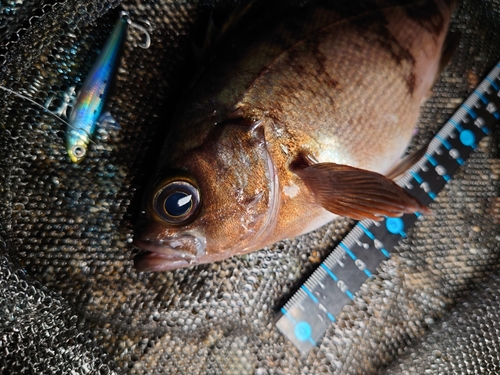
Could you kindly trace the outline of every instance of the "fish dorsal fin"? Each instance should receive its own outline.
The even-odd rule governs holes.
[[[384,174],[389,179],[394,180],[396,179],[405,173],[426,154],[430,142],[425,145],[419,149],[407,155],[396,163],[397,164],[393,165],[389,171]]]
[[[348,166],[332,163],[321,163],[305,165],[301,163],[292,167],[292,171],[298,175],[313,194],[317,203],[327,210],[335,214],[348,217],[357,220],[367,219],[382,220],[384,216],[397,217],[406,213],[421,212],[428,212],[428,209],[391,180],[377,173]]]

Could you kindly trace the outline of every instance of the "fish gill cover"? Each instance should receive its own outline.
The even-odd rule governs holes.
[[[153,27],[151,49],[134,49],[134,35],[128,37],[109,108],[123,129],[100,134],[83,164],[73,166],[66,157],[64,141],[65,125],[17,97],[1,92],[0,157],[0,256],[0,368],[3,374],[17,373],[244,374],[297,374],[301,373],[372,374],[461,372],[486,373],[498,368],[499,284],[500,201],[499,194],[500,167],[498,127],[487,137],[432,205],[433,215],[421,220],[373,279],[365,284],[352,305],[346,306],[317,348],[304,358],[274,326],[275,312],[354,224],[341,218],[313,233],[283,242],[256,253],[190,269],[154,274],[138,273],[133,269],[131,239],[144,188],[164,133],[161,120],[169,115],[190,71],[184,67],[193,56],[193,41],[207,23],[207,14],[229,13],[238,3],[231,1],[157,1],[120,3],[136,19],[149,20]],[[58,99],[74,85],[82,82],[116,21],[118,2],[30,1],[4,3],[0,9],[1,61],[0,83],[43,104],[51,97]],[[500,58],[500,2],[462,0],[452,20],[451,29],[462,33],[460,47],[435,87],[433,97],[424,105],[412,150],[426,143]]]

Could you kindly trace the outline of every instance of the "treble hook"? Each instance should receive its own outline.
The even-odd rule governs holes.
[[[120,17],[126,21],[130,27],[131,27],[143,33],[145,37],[145,39],[144,43],[138,43],[137,46],[144,49],[148,49],[150,47],[151,43],[151,38],[148,29],[141,25],[132,21],[129,16],[129,13],[125,11],[120,12]],[[144,21],[144,23],[149,27],[147,28],[151,29],[151,25],[149,21]]]

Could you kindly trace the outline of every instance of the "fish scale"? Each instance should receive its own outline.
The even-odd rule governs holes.
[[[302,354],[306,354],[319,343],[331,323],[336,322],[336,318],[346,304],[350,303],[363,284],[373,276],[381,262],[389,258],[392,250],[422,214],[406,214],[399,218],[386,218],[378,223],[369,219],[360,221],[281,309],[281,315],[276,323],[277,328],[297,347]],[[475,149],[482,138],[487,135],[500,118],[500,63],[498,63],[430,142],[427,152],[397,183],[426,206],[433,202],[440,191]]]

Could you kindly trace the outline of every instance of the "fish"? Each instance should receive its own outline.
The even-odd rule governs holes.
[[[77,96],[68,118],[68,125],[66,133],[66,146],[68,155],[73,163],[79,163],[86,157],[88,145],[94,133],[99,122],[104,123],[104,120],[110,118],[108,112],[103,112],[104,105],[109,93],[112,80],[115,74],[126,37],[127,30],[129,24],[126,17],[120,16],[97,59],[94,63]],[[111,119],[109,123],[115,123]]]
[[[416,212],[425,213],[429,210],[391,179],[409,168],[419,158],[410,156],[402,158],[414,132],[422,103],[431,95],[433,86],[457,45],[456,38],[447,37],[449,24],[456,2],[451,0],[418,0],[328,1],[309,2],[249,29],[221,46],[187,90],[169,121],[170,130],[158,159],[156,170],[144,199],[144,216],[134,236],[133,244],[141,250],[133,259],[136,271],[166,271],[214,262],[259,250],[276,242],[312,231],[340,215],[359,220],[368,218],[375,220]]]

